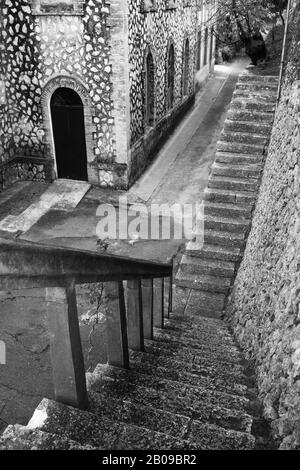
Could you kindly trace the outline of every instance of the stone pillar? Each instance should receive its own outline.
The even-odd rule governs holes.
[[[159,279],[155,279],[154,282],[154,290],[153,311],[154,323],[154,327],[161,328],[165,327],[164,326],[164,280],[165,279],[161,278]]]
[[[125,305],[123,283],[122,282],[109,282],[105,284],[105,298],[107,302],[106,307],[106,320],[107,342],[108,363],[113,366],[124,368],[129,368],[129,359],[128,346],[127,331],[126,310]]]
[[[88,407],[88,399],[86,385],[84,361],[81,342],[76,299],[75,285],[75,281],[70,281],[65,288],[47,288],[46,292],[47,310],[50,338],[51,357],[53,373],[55,395],[55,399],[59,402],[79,408],[84,409]]]
[[[139,351],[144,351],[144,340],[143,317],[142,300],[141,281],[139,280],[127,281],[127,314],[128,334],[128,338],[129,348]]]
[[[153,339],[153,279],[147,280],[142,280],[142,289],[143,315],[144,337],[151,340]]]

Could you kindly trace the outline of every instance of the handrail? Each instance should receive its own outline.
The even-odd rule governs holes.
[[[23,241],[0,238],[0,290],[11,290],[25,288],[46,288],[46,307],[48,320],[53,377],[56,400],[65,404],[84,409],[88,407],[88,398],[76,298],[76,284],[101,282],[105,282],[106,326],[108,364],[129,369],[129,348],[144,351],[144,339],[152,339],[154,327],[164,328],[164,278],[169,278],[172,291],[173,263],[165,264],[74,249],[56,247]],[[124,280],[127,281],[127,296],[124,295]],[[169,312],[171,309],[172,295],[169,291]],[[125,303],[127,298],[127,310]]]
[[[113,255],[94,253],[90,251],[49,246],[42,244],[0,238],[0,290],[36,287],[64,286],[68,279],[73,278],[76,284],[86,283],[116,281],[138,279],[146,279],[167,277],[172,274],[172,264],[165,264]]]

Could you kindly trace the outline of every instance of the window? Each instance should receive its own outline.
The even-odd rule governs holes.
[[[213,27],[211,27],[210,32],[210,49],[209,60],[211,64],[213,57],[213,47],[214,35],[214,31]]]
[[[182,82],[182,86],[183,96],[184,96],[188,95],[189,89],[189,72],[190,52],[189,39],[186,39],[184,46],[183,55],[183,63]]]
[[[166,10],[171,9],[175,9],[177,6],[177,0],[165,0],[165,8]]]
[[[205,29],[204,42],[204,56],[203,65],[205,66],[207,64],[208,52],[208,37],[209,33],[208,28]]]
[[[151,52],[149,51],[146,58],[145,89],[145,122],[146,126],[152,127],[154,125],[155,115],[155,70],[153,57]]]
[[[201,66],[201,31],[198,31],[197,38],[197,48],[196,55],[197,53],[196,60],[196,67],[197,71],[200,70]]]
[[[57,0],[32,0],[32,13],[35,15],[83,15],[83,0],[65,0],[61,1]]]
[[[175,55],[174,46],[172,43],[169,49],[168,53],[167,74],[167,108],[170,109],[173,107],[174,101],[174,93],[175,71]]]
[[[141,5],[141,11],[143,12],[147,12],[156,11],[157,9],[157,0],[142,0]]]

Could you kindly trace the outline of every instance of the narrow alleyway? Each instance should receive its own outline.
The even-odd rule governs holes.
[[[148,203],[169,204],[178,203],[183,204],[196,202],[201,200],[207,183],[210,170],[215,155],[217,142],[221,133],[232,96],[239,75],[249,63],[248,58],[242,58],[231,64],[216,66],[214,74],[201,93],[193,109],[176,130],[159,154],[154,162],[145,173],[131,189],[129,193],[137,196]]]

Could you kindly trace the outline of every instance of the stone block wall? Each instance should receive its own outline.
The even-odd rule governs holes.
[[[300,5],[294,10],[290,25],[290,31],[294,37],[288,55],[288,61],[284,76],[282,95],[276,114],[269,151],[267,158],[258,201],[244,258],[240,267],[227,311],[227,318],[231,323],[239,342],[256,369],[260,396],[263,404],[264,414],[271,424],[273,435],[281,449],[300,449],[300,257],[300,95]]]

